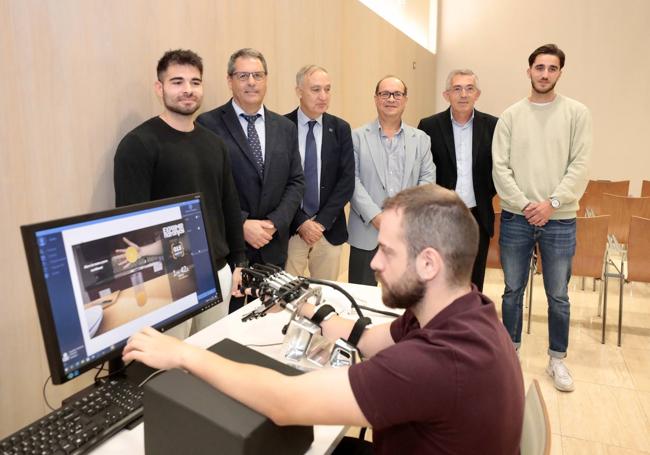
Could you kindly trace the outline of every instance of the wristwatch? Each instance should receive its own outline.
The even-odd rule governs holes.
[[[558,209],[560,206],[560,202],[557,198],[553,197],[550,198],[550,203],[553,209]]]

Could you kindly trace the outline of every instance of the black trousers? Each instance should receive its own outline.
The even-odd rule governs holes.
[[[477,256],[475,260],[472,272],[471,280],[477,287],[482,292],[484,281],[485,273],[490,237],[480,224],[476,207],[470,209],[479,226],[479,242]]]
[[[378,248],[376,248],[370,251],[356,248],[351,245],[350,250],[348,280],[350,283],[374,286],[378,285],[377,284],[374,273],[370,267],[370,264]]]

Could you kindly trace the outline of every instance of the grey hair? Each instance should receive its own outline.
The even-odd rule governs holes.
[[[296,77],[296,86],[299,87],[301,86],[305,78],[317,71],[321,71],[327,74],[329,74],[327,70],[319,65],[309,64],[304,66],[297,72]]]
[[[250,48],[242,48],[237,51],[230,56],[228,63],[227,72],[228,76],[232,76],[235,71],[235,63],[238,58],[251,58],[258,59],[262,63],[265,74],[268,74],[267,64],[265,59],[262,53],[254,49]]]
[[[451,88],[451,84],[454,77],[458,75],[473,76],[475,82],[474,84],[479,91],[480,89],[478,76],[470,69],[454,69],[448,74],[446,81],[446,91],[449,91]]]

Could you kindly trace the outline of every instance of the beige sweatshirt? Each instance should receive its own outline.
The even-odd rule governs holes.
[[[495,130],[492,147],[493,161],[493,179],[503,209],[512,213],[523,214],[523,208],[530,202],[539,202],[553,197],[559,199],[561,206],[552,214],[551,219],[575,218],[579,200],[585,190],[588,179],[588,163],[590,159],[592,139],[591,113],[583,104],[558,94],[553,102],[543,105],[535,105],[526,98],[509,107],[500,117]]]

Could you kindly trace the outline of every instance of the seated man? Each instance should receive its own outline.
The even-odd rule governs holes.
[[[373,427],[374,453],[518,454],[523,417],[524,397],[522,374],[515,351],[491,301],[469,283],[478,243],[478,227],[469,210],[454,192],[430,184],[404,190],[386,201],[378,239],[379,249],[371,265],[382,285],[383,299],[387,306],[407,309],[403,315],[393,322],[365,329],[358,346],[366,360],[349,368],[327,368],[297,376],[289,377],[268,369],[230,361],[210,352],[183,343],[149,328],[132,337],[124,351],[124,361],[137,360],[156,368],[183,368],[281,425],[337,424]],[[355,322],[334,316],[321,323],[323,331],[328,338],[348,337]],[[306,304],[302,311],[309,317],[316,309]]]

